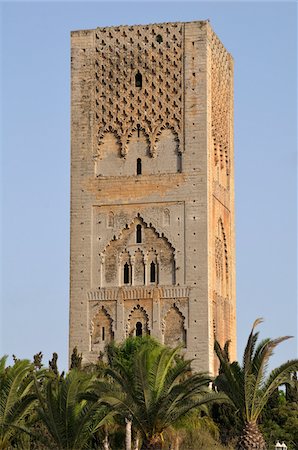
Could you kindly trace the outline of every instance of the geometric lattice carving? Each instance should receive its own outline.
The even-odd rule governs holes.
[[[216,276],[217,280],[219,280],[222,287],[222,294],[228,295],[229,274],[228,257],[228,253],[226,237],[222,220],[219,218],[217,230],[217,235],[215,238],[215,268]]]
[[[231,138],[230,133],[232,94],[232,76],[230,57],[219,40],[213,32],[212,34],[211,57],[211,94],[212,116],[212,134],[214,149],[214,158],[215,164],[220,164],[220,168],[225,170],[227,175],[229,175],[229,165]]]
[[[174,24],[166,23],[158,25],[137,26],[110,28],[99,28],[95,30],[94,77],[94,107],[95,111],[93,124],[94,138],[96,145],[95,157],[100,154],[100,147],[105,132],[113,132],[121,144],[121,155],[125,156],[127,152],[127,145],[134,130],[143,130],[148,139],[150,156],[156,156],[156,143],[162,130],[168,127],[174,131],[177,141],[177,147],[181,152],[182,117],[182,88],[183,24]]]
[[[216,277],[222,280],[223,278],[223,244],[222,240],[218,237],[216,237],[215,240],[215,263],[216,273]]]

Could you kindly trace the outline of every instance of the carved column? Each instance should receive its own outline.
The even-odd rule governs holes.
[[[131,262],[131,276],[130,283],[133,287],[135,283],[134,284],[135,270],[135,256],[131,256],[130,260]]]
[[[159,271],[160,265],[160,260],[158,255],[156,258],[156,278],[155,283],[158,285],[160,282],[160,269]]]
[[[101,252],[100,257],[100,287],[103,287],[104,285],[104,269],[105,257]]]
[[[152,304],[152,336],[158,339],[159,340],[161,340],[162,336],[160,322],[161,317],[160,310],[160,290],[158,287],[154,287],[153,289]]]
[[[117,342],[122,341],[125,337],[125,332],[124,313],[124,305],[123,292],[122,288],[119,288],[118,290],[116,308],[116,316],[114,333],[115,341]]]
[[[121,253],[118,257],[118,286],[122,286],[123,284],[123,272],[122,261],[122,257]]]
[[[144,262],[145,278],[145,285],[148,285],[149,283],[150,277],[148,273],[148,255],[144,255]]]

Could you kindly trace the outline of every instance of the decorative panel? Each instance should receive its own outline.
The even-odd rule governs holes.
[[[166,128],[172,129],[175,134],[179,151],[182,151],[180,144],[183,131],[182,109],[183,65],[183,23],[165,23],[142,26],[124,26],[109,28],[99,28],[95,30],[94,83],[94,141],[96,145],[95,157],[100,154],[100,147],[106,132],[113,132],[120,144],[122,157],[126,155],[130,138],[134,130],[142,130],[147,136],[150,156],[156,156],[156,144],[161,131]]]

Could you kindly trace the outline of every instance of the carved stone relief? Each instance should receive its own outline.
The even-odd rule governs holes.
[[[178,146],[182,141],[182,95],[183,75],[182,71],[183,47],[183,24],[175,23],[166,23],[153,25],[110,28],[99,28],[95,30],[94,75],[94,142],[96,146],[95,157],[100,154],[100,148],[105,132],[113,132],[121,145],[121,155],[125,156],[127,152],[127,145],[134,130],[142,130],[148,138],[149,152],[153,158],[156,154],[156,143],[162,130],[168,128],[175,132]]]
[[[212,115],[212,133],[214,149],[214,161],[220,168],[225,170],[226,175],[229,175],[230,155],[231,135],[230,137],[231,118],[232,84],[232,74],[230,57],[216,35],[212,32],[211,51],[211,93]]]

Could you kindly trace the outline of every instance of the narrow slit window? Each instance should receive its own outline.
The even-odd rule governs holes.
[[[136,336],[142,336],[142,331],[143,331],[142,329],[143,327],[141,322],[137,322],[136,325]]]
[[[142,163],[141,158],[138,158],[137,161],[137,175],[141,175],[142,173]]]
[[[129,281],[130,276],[129,271],[129,267],[128,263],[125,263],[124,266],[124,284],[129,284],[129,283],[130,279]]]
[[[105,327],[102,327],[102,341],[106,340],[105,339]]]
[[[136,243],[142,243],[142,229],[141,225],[137,225],[136,230]]]
[[[180,173],[182,172],[182,155],[180,151],[177,156],[177,172]]]
[[[156,264],[153,262],[151,262],[150,267],[150,281],[151,283],[155,283],[156,281]]]
[[[108,219],[108,227],[110,228],[114,227],[114,214],[111,210],[111,212],[109,212]]]
[[[135,76],[135,86],[138,88],[142,88],[142,76],[140,72],[138,71],[136,75]]]

